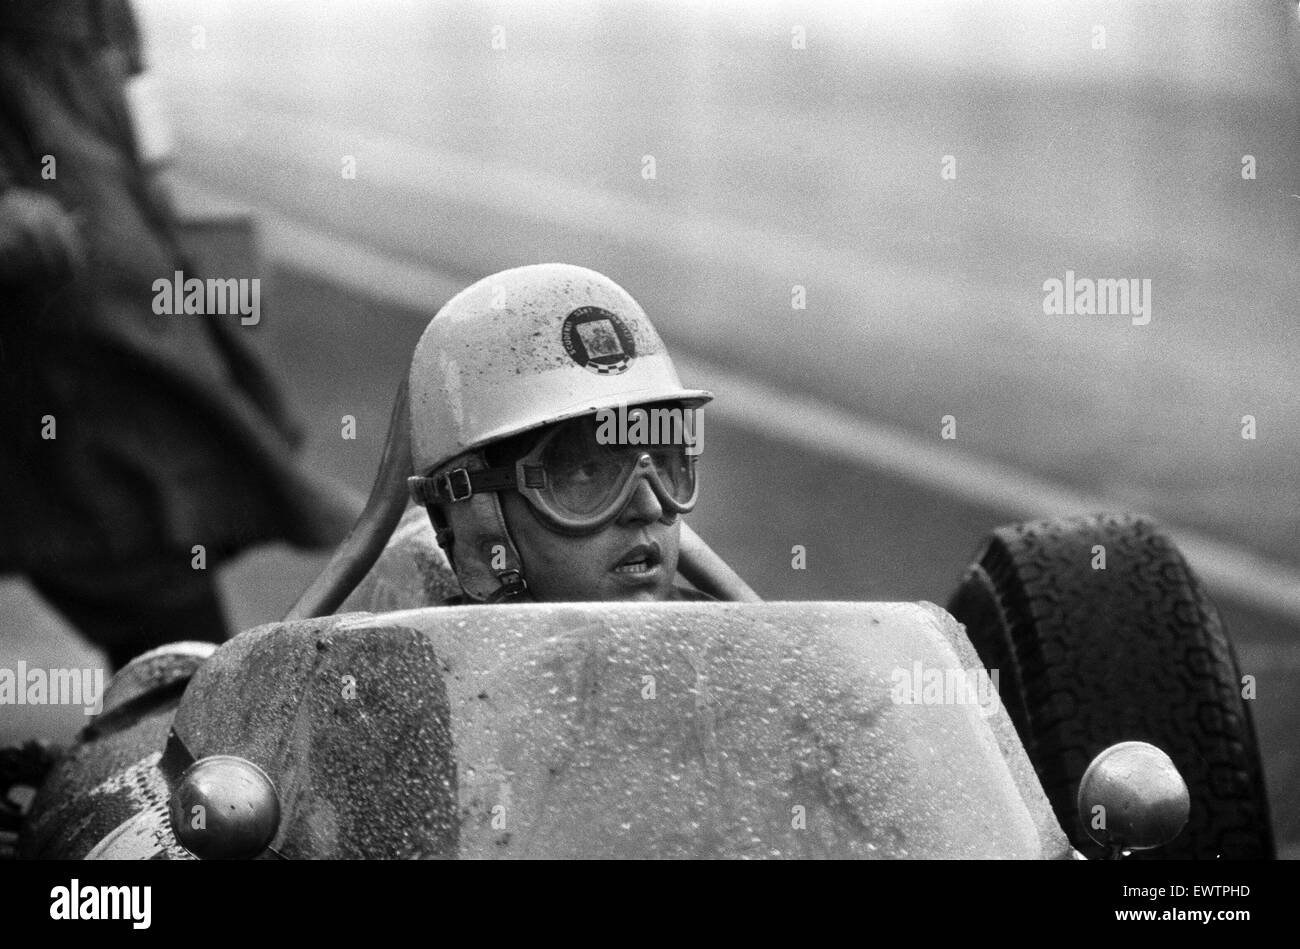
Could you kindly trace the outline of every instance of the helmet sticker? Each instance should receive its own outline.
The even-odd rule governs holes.
[[[588,306],[574,310],[565,318],[560,337],[569,356],[582,367],[599,374],[618,374],[626,371],[636,354],[632,334],[620,317],[599,307]]]

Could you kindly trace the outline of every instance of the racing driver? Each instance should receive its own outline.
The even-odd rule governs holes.
[[[451,299],[430,323],[414,351],[409,381],[413,471],[411,495],[425,506],[463,592],[462,603],[494,603],[519,598],[541,601],[658,601],[707,596],[675,585],[682,517],[695,506],[698,490],[696,466],[701,428],[690,419],[713,395],[683,387],[662,341],[641,307],[617,283],[591,270],[561,263],[512,268],[480,280]],[[636,420],[669,419],[678,424],[636,425]],[[630,416],[633,426],[613,424]]]

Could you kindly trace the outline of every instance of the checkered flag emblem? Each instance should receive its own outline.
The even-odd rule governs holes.
[[[574,362],[591,372],[601,375],[615,375],[627,371],[637,354],[633,334],[617,315],[599,307],[587,306],[575,310],[568,314],[561,329],[560,338],[567,353]]]
[[[607,319],[599,319],[578,325],[576,329],[586,351],[589,361],[585,367],[602,375],[621,373],[628,368],[630,361],[612,321]]]

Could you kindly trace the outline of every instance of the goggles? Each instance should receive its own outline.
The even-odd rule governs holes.
[[[472,471],[460,467],[432,478],[411,478],[413,493],[420,502],[461,502],[478,493],[513,489],[522,494],[544,518],[561,530],[577,533],[593,532],[616,518],[634,494],[642,479],[647,480],[664,510],[676,515],[692,511],[697,499],[696,456],[688,453],[684,444],[660,445],[632,445],[600,444],[596,437],[596,422],[591,416],[559,424],[512,465]]]

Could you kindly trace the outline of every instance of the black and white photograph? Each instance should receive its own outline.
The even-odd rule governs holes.
[[[1300,6],[1287,0],[0,0],[0,861],[43,884],[16,916],[166,931],[168,861],[946,861],[988,893],[1031,861],[1090,862],[1067,879],[1103,881],[1072,909],[1114,931],[1158,920],[1235,927],[1260,918],[1246,868],[1300,857]],[[110,886],[123,861],[151,861],[146,886]]]

